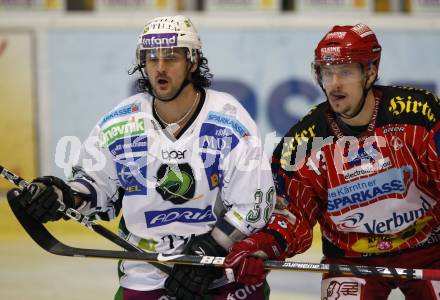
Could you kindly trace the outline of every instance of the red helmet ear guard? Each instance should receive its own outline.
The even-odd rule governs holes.
[[[343,64],[357,62],[364,66],[364,69],[371,64],[375,64],[378,70],[381,54],[381,47],[374,32],[365,24],[360,23],[353,26],[334,26],[322,39],[315,50],[315,57],[314,64],[318,66],[322,65]]]

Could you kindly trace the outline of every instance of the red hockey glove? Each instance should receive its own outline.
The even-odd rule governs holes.
[[[229,253],[226,257],[224,262],[225,270],[228,268],[232,269],[234,273],[235,281],[248,285],[257,284],[263,282],[267,273],[264,268],[264,259],[278,259],[282,258],[281,253],[281,247],[272,234],[260,232],[234,244],[231,248]]]

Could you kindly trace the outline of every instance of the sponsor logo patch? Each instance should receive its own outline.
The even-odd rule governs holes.
[[[365,162],[373,162],[377,160],[378,154],[377,145],[375,144],[371,144],[373,145],[365,145],[365,146],[355,150],[347,153],[348,164],[352,167],[354,166],[358,166]]]
[[[200,196],[194,198],[196,187],[196,182],[192,168],[187,162],[182,164],[170,164],[172,165],[165,164],[161,165],[157,172],[156,179],[157,177],[156,191],[162,196],[163,200],[172,202],[174,204],[183,204],[188,201],[200,198]]]
[[[334,39],[342,39],[346,36],[346,32],[334,32],[327,34],[325,38],[325,40]]]
[[[250,135],[250,134],[247,128],[237,120],[234,118],[225,114],[218,113],[214,112],[210,112],[208,115],[206,122],[223,126],[225,126],[233,130],[238,136],[242,137],[246,137]]]
[[[198,223],[211,222],[216,220],[216,219],[212,211],[212,206],[209,206],[204,209],[192,208],[173,208],[168,210],[160,211],[149,211],[145,212],[146,223],[149,228],[167,225],[171,223],[177,222],[186,223]]]
[[[322,285],[321,295],[321,299],[326,300],[335,300],[339,299],[350,300],[361,299],[362,291],[362,287],[365,283],[364,279],[357,278],[341,277],[337,277],[335,278],[330,278],[323,280]]]
[[[412,173],[413,171],[411,166],[405,166],[401,168],[394,168],[376,175],[359,180],[355,182],[345,184],[328,190],[328,199],[327,210],[330,212],[338,211],[350,206],[360,204],[378,198],[378,197],[395,193],[404,194],[407,189],[407,183],[412,177]]]
[[[108,148],[112,155],[116,156],[117,157],[124,153],[145,153],[145,155],[148,148],[147,136],[133,136],[132,137],[128,137],[124,139],[118,140],[115,141],[115,142],[108,146]]]
[[[172,151],[164,150],[162,149],[161,153],[162,157],[162,159],[167,161],[172,160],[176,160],[185,159],[185,157],[187,150],[182,150],[184,151],[178,150],[170,150]]]
[[[177,45],[177,33],[163,33],[161,34],[144,34],[142,37],[142,44],[144,48],[159,48],[176,47]]]
[[[341,53],[341,48],[339,47],[327,47],[321,49],[321,58],[322,56],[324,60],[329,61],[338,57],[340,57]]]
[[[345,217],[340,221],[336,221],[338,229],[343,231],[366,232],[370,234],[389,234],[400,231],[420,219],[432,208],[432,204],[422,196],[420,196],[421,202],[415,207],[409,209],[407,208],[397,211],[391,211],[385,214],[379,214],[367,217],[363,212],[357,212]]]
[[[227,128],[209,123],[204,123],[201,128],[199,140],[199,154],[203,162],[206,175],[209,178],[208,183],[211,191],[222,184],[223,178],[223,173],[220,169],[221,161],[228,156],[231,151],[237,146],[239,140],[231,128]]]
[[[349,181],[362,176],[371,174],[376,172],[380,170],[386,169],[392,166],[391,160],[388,157],[381,159],[378,160],[378,164],[376,168],[376,165],[371,163],[363,164],[357,167],[354,167],[348,170],[344,170],[343,172],[344,178],[345,180]]]
[[[134,118],[129,120],[117,123],[110,126],[101,131],[99,138],[101,146],[106,146],[110,144],[119,139],[126,137],[135,135],[139,135],[145,132],[144,119],[138,118],[136,119]]]
[[[351,250],[362,253],[379,253],[392,251],[400,246],[405,243],[423,230],[426,225],[432,220],[432,216],[427,216],[420,219],[415,222],[410,226],[404,230],[396,234],[390,235],[373,235],[369,234],[368,237],[359,238],[353,245]]]
[[[388,110],[395,116],[399,116],[405,114],[411,115],[412,114],[417,114],[422,116],[426,119],[431,122],[436,122],[437,120],[435,115],[433,111],[427,102],[417,100],[412,98],[412,96],[403,97],[401,96],[397,96],[392,98],[389,105]]]
[[[124,188],[126,192],[126,195],[147,195],[146,180],[147,170],[146,166],[140,166],[139,164],[142,160],[137,161],[129,160],[117,160],[116,163],[116,169],[118,178],[121,184]]]
[[[99,125],[101,128],[103,124],[104,124],[110,120],[115,118],[124,116],[129,115],[133,113],[139,112],[141,109],[141,103],[133,103],[121,107],[117,109],[112,111],[104,117]]]
[[[366,37],[364,36],[372,35],[373,33],[369,27],[364,24],[358,24],[354,26],[352,26],[354,27],[350,30],[356,33],[361,37]]]

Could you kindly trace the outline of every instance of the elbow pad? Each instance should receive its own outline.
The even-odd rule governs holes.
[[[216,224],[214,228],[211,233],[211,235],[217,243],[221,246],[227,251],[235,242],[243,240],[247,236],[244,234],[234,226],[228,222],[225,218],[221,218]]]

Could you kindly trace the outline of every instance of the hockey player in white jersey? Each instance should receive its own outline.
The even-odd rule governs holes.
[[[96,141],[93,147],[83,147],[71,179],[67,182],[51,176],[37,178],[33,182],[43,187],[41,193],[33,194],[29,191],[8,193],[8,197],[20,201],[28,213],[41,222],[54,221],[62,217],[57,211],[61,202],[86,214],[106,219],[115,218],[122,207],[120,235],[146,251],[168,254],[181,254],[224,256],[231,245],[263,227],[267,223],[273,208],[274,188],[268,159],[264,155],[258,130],[254,122],[237,100],[228,94],[209,89],[211,78],[206,58],[202,54],[199,36],[191,21],[184,16],[157,17],[146,24],[137,42],[137,64],[133,72],[142,74],[139,82],[144,91],[122,101],[119,105],[100,119],[90,135],[90,140]],[[119,265],[120,287],[114,299],[167,299],[167,295],[186,300],[201,299],[205,296],[215,299],[232,299],[246,295],[248,299],[266,299],[268,292],[267,284],[246,287],[234,282],[215,289],[209,288],[213,281],[223,275],[222,268],[176,265],[169,276],[146,262],[121,261]],[[90,167],[90,161],[101,161],[102,168]]]

